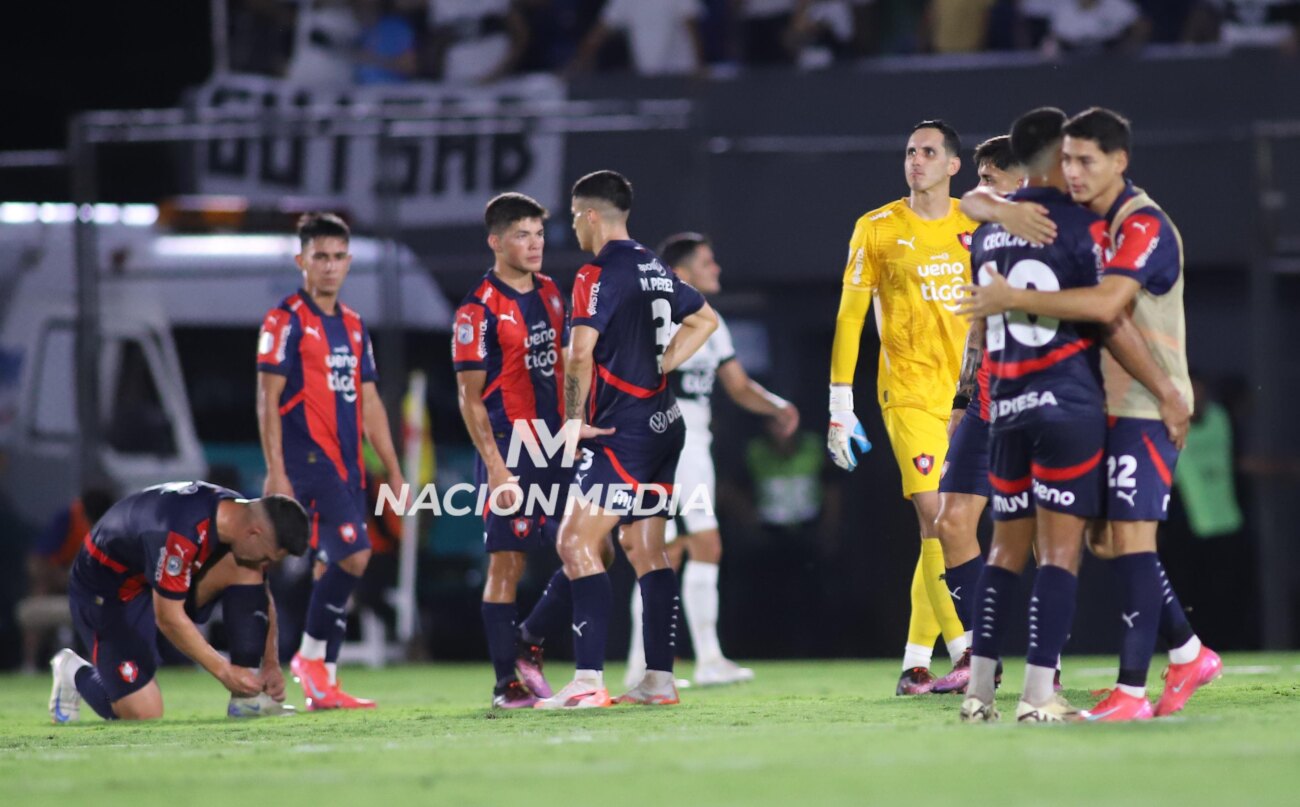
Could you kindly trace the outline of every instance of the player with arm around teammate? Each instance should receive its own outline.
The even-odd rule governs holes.
[[[1108,529],[1094,532],[1093,549],[1113,566],[1122,583],[1120,610],[1122,647],[1117,687],[1088,713],[1092,719],[1114,721],[1165,715],[1180,711],[1195,690],[1222,674],[1221,660],[1195,636],[1157,554],[1157,527],[1166,518],[1173,472],[1191,411],[1192,395],[1187,365],[1183,303],[1183,257],[1181,236],[1165,212],[1124,176],[1129,162],[1131,131],[1128,121],[1111,111],[1094,107],[1067,122],[1063,150],[1064,173],[1074,200],[1106,218],[1106,262],[1100,282],[1094,287],[1050,295],[997,282],[977,291],[970,301],[973,314],[985,316],[1009,310],[1107,323],[1119,322],[1144,343],[1156,366],[1139,373],[1107,352],[1102,365],[1107,397]],[[1165,688],[1154,711],[1145,697],[1146,678],[1157,634],[1163,637],[1171,650]],[[1038,211],[1007,209],[1008,216],[1034,216]],[[994,215],[1014,205],[997,205]]]
[[[576,181],[570,198],[578,245],[596,256],[578,272],[574,285],[570,345],[566,360],[564,403],[567,423],[612,430],[582,441],[573,486],[584,497],[563,517],[557,547],[572,588],[575,679],[536,707],[550,709],[598,707],[612,704],[602,678],[612,594],[602,555],[607,535],[616,527],[642,592],[647,670],[642,680],[617,702],[667,706],[679,702],[673,672],[677,585],[665,551],[664,530],[678,460],[686,431],[666,376],[704,344],[717,325],[716,315],[696,290],[676,279],[651,251],[630,238],[627,224],[632,205],[632,187],[626,178],[614,171],[597,171]]]
[[[683,506],[667,526],[668,553],[674,570],[681,570],[681,598],[695,653],[694,684],[719,686],[753,679],[753,670],[735,664],[723,655],[717,631],[719,609],[718,576],[723,547],[714,510],[716,503],[715,474],[711,452],[711,394],[718,379],[729,396],[743,409],[775,419],[779,435],[785,439],[798,428],[798,409],[750,378],[736,356],[726,322],[719,316],[719,326],[702,348],[668,376],[686,425],[687,440],[678,464],[676,483],[679,500],[686,504],[707,494],[708,508]],[[661,261],[681,279],[706,296],[720,292],[720,268],[708,237],[688,231],[671,236],[657,249]],[[644,652],[641,642],[641,600],[635,591],[632,600],[633,624],[627,679],[629,687],[639,681],[645,669]],[[690,555],[683,567],[683,556]]]
[[[308,547],[308,519],[302,507],[289,497],[273,496],[252,500],[205,482],[177,482],[150,488],[125,498],[109,509],[85,538],[69,577],[69,599],[75,628],[84,645],[93,649],[89,662],[70,649],[62,649],[51,661],[54,683],[48,710],[55,724],[77,721],[83,701],[104,719],[143,720],[163,717],[163,698],[155,677],[159,662],[156,646],[158,632],[230,690],[229,716],[238,717],[292,713],[292,708],[283,705],[285,687],[276,647],[276,613],[265,576],[266,566],[290,555],[302,555]],[[206,621],[219,602],[230,645],[229,661],[214,649],[195,625]]]

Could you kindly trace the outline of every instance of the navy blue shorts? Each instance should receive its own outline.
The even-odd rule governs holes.
[[[580,458],[573,477],[574,483],[586,499],[607,510],[621,514],[620,524],[628,524],[651,517],[670,517],[678,461],[685,442],[685,428],[668,434],[656,435],[639,442],[623,441],[616,445],[591,442],[582,444]]]
[[[986,498],[990,497],[989,468],[989,424],[968,411],[961,419],[953,433],[940,475],[939,492],[978,495]]]
[[[1033,516],[1036,507],[1086,518],[1100,517],[1104,512],[1104,478],[1102,460],[1105,453],[1106,421],[1104,414],[1098,412],[1095,417],[1081,417],[1073,420],[1031,424],[992,433],[990,441],[990,478],[994,521],[1008,521]]]
[[[296,498],[307,509],[312,525],[311,546],[322,563],[336,563],[357,552],[371,548],[367,528],[365,490],[358,485],[353,485],[332,474],[322,474],[307,478],[291,478]]]
[[[1166,426],[1158,420],[1119,417],[1109,419],[1106,450],[1108,490],[1106,516],[1111,521],[1166,521],[1174,471],[1180,453],[1169,438]]]
[[[157,627],[154,614],[152,589],[145,588],[140,594],[125,602],[114,596],[98,596],[87,591],[74,579],[69,582],[69,601],[75,630],[86,647],[91,648],[91,661],[98,671],[111,701],[116,701],[142,689],[154,678],[161,661],[157,648]],[[220,596],[200,607],[196,599],[197,586],[193,586],[185,603],[186,614],[197,624],[205,624],[220,601]]]
[[[567,498],[571,474],[566,470],[548,475],[520,474],[518,482],[526,497],[514,513],[508,515],[494,513],[486,499],[483,513],[485,549],[489,553],[507,551],[527,552],[537,549],[553,549]],[[475,469],[476,486],[481,487],[487,485],[487,471],[482,462],[476,462]]]

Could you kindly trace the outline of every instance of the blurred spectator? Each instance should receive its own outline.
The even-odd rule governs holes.
[[[1187,441],[1175,469],[1175,486],[1183,503],[1192,533],[1199,538],[1209,538],[1234,533],[1241,529],[1243,518],[1238,502],[1235,486],[1232,424],[1226,408],[1210,397],[1208,389],[1200,378],[1193,377],[1194,413],[1187,437]]]
[[[751,440],[746,451],[746,465],[755,487],[756,501],[755,510],[763,527],[782,533],[799,533],[812,526],[822,514],[823,498],[823,473],[826,467],[826,453],[820,439],[808,431],[798,431],[788,437],[781,437],[776,419],[768,419],[764,434]]]
[[[349,0],[301,0],[295,30],[293,51],[286,74],[287,80],[300,84],[325,87],[350,85],[354,77],[353,49],[362,30]]]
[[[787,35],[791,28],[797,6],[804,0],[734,0],[733,7],[739,30],[742,61],[749,65],[787,65],[793,63],[793,54],[787,44]]]
[[[1150,32],[1150,24],[1133,0],[1061,0],[1053,4],[1049,24],[1048,38],[1044,43],[1044,51],[1050,55],[1060,52],[1097,52],[1116,49],[1135,50],[1145,42]]]
[[[796,63],[804,69],[815,69],[861,54],[866,33],[862,29],[864,17],[860,12],[871,7],[875,0],[799,0],[784,42],[786,48],[795,55]]]
[[[405,82],[414,76],[417,67],[416,32],[410,22],[397,11],[392,0],[355,0],[355,10],[360,29],[357,48],[354,54],[355,66],[354,76],[357,84],[389,84]]]
[[[962,53],[977,52],[985,49],[989,27],[990,12],[996,0],[929,0],[926,11],[926,27],[929,33],[929,49],[936,53]]]
[[[516,71],[528,48],[530,31],[521,0],[428,0],[427,17],[431,35],[431,72],[434,77],[449,81],[486,83],[497,80]]]
[[[1200,0],[1188,21],[1187,40],[1194,42],[1217,42],[1236,47],[1275,47],[1294,52],[1300,44],[1300,0]]]
[[[57,631],[70,629],[72,624],[67,594],[69,570],[86,537],[94,525],[113,503],[112,493],[99,489],[88,489],[48,524],[27,556],[27,596],[18,602],[16,616],[22,634],[23,670],[34,673],[38,668],[38,660],[49,654],[50,648],[44,646]]]
[[[603,0],[518,0],[517,5],[524,17],[526,28],[530,33],[528,44],[519,66],[520,72],[549,72],[562,70],[572,62],[585,33],[597,21]]]
[[[1073,0],[1019,0],[1019,13],[1021,30],[1020,37],[1020,47],[1024,49],[1038,49],[1047,38],[1049,32],[1054,9],[1058,3],[1073,2]]]
[[[1156,43],[1175,43],[1183,41],[1193,7],[1201,0],[1139,0],[1143,13],[1152,23],[1150,41]]]
[[[651,3],[640,0],[608,0],[598,20],[584,39],[573,62],[566,72],[572,74],[589,70],[609,36],[620,34],[626,37],[633,67],[637,73],[648,76],[699,73],[705,64],[699,25],[703,10],[699,0],[657,0]]]

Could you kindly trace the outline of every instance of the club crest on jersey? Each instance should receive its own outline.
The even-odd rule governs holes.
[[[167,555],[165,563],[165,573],[169,576],[175,577],[181,574],[183,567],[183,560],[180,556],[174,555]]]
[[[923,453],[913,458],[913,464],[920,473],[927,476],[933,469],[935,460],[933,455]]]
[[[969,252],[972,248],[973,236],[973,232],[963,232],[958,235],[958,242]]]
[[[522,539],[528,535],[531,529],[531,520],[525,517],[519,517],[512,520],[512,529],[517,538]]]
[[[118,670],[119,675],[124,682],[128,683],[133,683],[137,680],[139,672],[139,667],[134,661],[124,661],[119,665]]]
[[[465,322],[458,325],[456,334],[458,343],[465,345],[472,344],[475,337],[473,324],[469,322]]]
[[[342,539],[345,543],[350,544],[355,543],[357,535],[355,526],[350,523],[344,523],[339,528],[339,532]]]

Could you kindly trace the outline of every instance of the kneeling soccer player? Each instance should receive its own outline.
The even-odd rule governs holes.
[[[69,596],[74,625],[85,646],[94,648],[89,663],[70,649],[60,650],[51,661],[54,683],[48,710],[56,724],[78,720],[82,699],[104,719],[157,719],[163,715],[162,693],[154,677],[159,662],[155,642],[159,631],[231,692],[228,714],[233,717],[291,714],[293,708],[283,705],[285,684],[278,662],[275,610],[265,578],[265,567],[290,555],[303,555],[308,544],[308,519],[298,502],[280,495],[247,501],[233,491],[203,482],[179,482],[152,487],[123,499],[107,511],[87,538],[73,565],[69,582]],[[222,603],[225,626],[231,642],[229,662],[208,643],[195,625],[206,620],[218,602]]]

